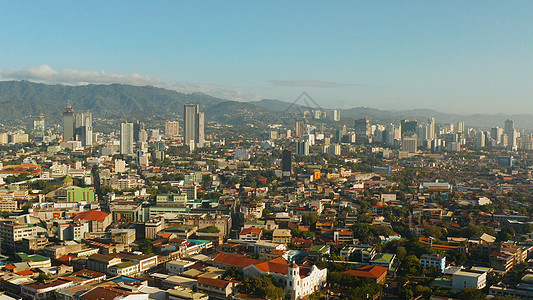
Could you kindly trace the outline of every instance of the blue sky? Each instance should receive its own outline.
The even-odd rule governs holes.
[[[25,79],[42,82],[73,84],[117,82],[135,84],[149,84],[186,92],[200,91],[216,96],[243,101],[271,98],[290,101],[306,90],[320,105],[331,107],[351,107],[362,106],[391,109],[431,108],[447,112],[480,113],[533,113],[533,32],[533,1],[450,1],[144,1],[10,1],[3,4],[0,13],[0,80]]]

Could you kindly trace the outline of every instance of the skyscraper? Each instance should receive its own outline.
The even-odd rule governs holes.
[[[179,122],[175,121],[167,121],[165,124],[165,136],[168,137],[174,137],[178,136],[179,132]]]
[[[368,118],[363,118],[365,119],[356,119],[354,124],[356,137],[356,143],[359,144],[367,144],[372,142],[371,133],[371,129],[370,122]]]
[[[428,140],[430,141],[434,139],[435,139],[435,124],[436,126],[435,118],[431,117],[428,120],[429,125]]]
[[[418,148],[418,139],[415,133],[411,135],[409,135],[403,136],[401,146],[403,151],[406,151],[410,153],[416,153]]]
[[[340,121],[340,110],[333,110],[332,117],[333,121],[338,122],[336,121]]]
[[[82,142],[82,145],[87,146],[91,146],[93,143],[93,137],[92,116],[92,112],[83,112],[81,113],[75,114],[75,129],[74,131],[76,139]]]
[[[464,122],[460,122],[462,121],[458,122],[457,121],[456,132],[459,133],[463,133],[465,130],[465,126]]]
[[[292,152],[288,150],[284,150],[282,153],[281,165],[282,175],[282,179],[285,180],[289,180],[291,176],[292,170]]]
[[[409,120],[401,120],[401,127],[402,135],[416,133],[418,124],[419,123],[415,120],[411,121]]]
[[[298,141],[300,142],[296,142],[296,154],[298,155],[302,155],[306,156],[309,155],[309,142],[307,141]]]
[[[134,128],[133,123],[122,123],[121,125],[120,140],[120,153],[123,154],[131,154],[135,151],[133,151],[134,147],[134,140],[133,136]]]
[[[70,104],[68,104],[63,113],[63,140],[65,141],[69,141],[74,140],[75,119],[74,112],[74,111]]]
[[[184,106],[184,144],[190,146],[192,145],[195,149],[197,147],[199,148],[204,147],[205,140],[204,131],[204,113],[199,111],[199,105],[195,104],[188,104]]]
[[[296,137],[300,137],[304,135],[305,125],[303,121],[297,121],[295,125],[295,135]]]
[[[42,141],[44,137],[45,133],[45,121],[43,115],[39,115],[41,116],[37,116],[34,120],[33,130],[34,140],[38,141]]]
[[[509,119],[508,118],[505,122],[504,129],[504,134],[506,134],[508,138],[508,143],[507,148],[510,150],[516,150],[517,148],[517,136],[518,136],[514,126],[514,121]]]
[[[485,148],[485,133],[481,130],[476,133],[476,148],[479,149]]]
[[[145,131],[145,125],[144,123],[137,120],[133,124],[133,138],[135,142],[140,142],[138,141],[144,142],[148,139],[146,138],[143,139],[141,132]],[[147,132],[143,133],[146,134],[146,133]]]

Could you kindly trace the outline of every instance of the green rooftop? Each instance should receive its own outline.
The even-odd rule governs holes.
[[[15,254],[20,258],[22,262],[29,262],[27,261],[38,262],[49,261],[50,259],[50,258],[40,255],[36,254],[32,255],[26,255],[28,254],[21,252],[19,252]]]
[[[393,260],[394,256],[394,254],[385,254],[379,253],[381,254],[376,254],[376,255],[372,261],[377,262],[389,263]]]
[[[262,220],[252,220],[245,223],[247,225],[265,225],[266,223],[266,221]]]
[[[115,267],[119,269],[128,268],[138,264],[139,263],[133,262],[124,262],[119,264],[118,264],[113,267]]]
[[[309,252],[313,252],[322,253],[326,252],[329,248],[327,245],[316,245],[312,247],[309,251]]]

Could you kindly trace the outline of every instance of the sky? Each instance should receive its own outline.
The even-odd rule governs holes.
[[[76,85],[92,83],[120,83],[157,86],[188,93],[201,92],[231,100],[252,101],[263,99],[278,99],[291,102],[305,91],[321,106],[333,108],[367,107],[396,110],[427,108],[445,112],[468,113],[533,113],[533,1],[478,1],[474,0],[420,1],[114,1],[94,1],[3,1],[0,13],[0,80],[19,80]]]

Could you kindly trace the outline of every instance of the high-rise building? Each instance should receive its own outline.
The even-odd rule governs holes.
[[[332,155],[341,155],[341,146],[338,144],[334,144],[330,145],[325,145],[323,148],[323,152]]]
[[[77,140],[81,141],[83,146],[92,146],[93,142],[93,138],[92,113],[90,112],[83,112],[75,114],[75,128],[74,133]]]
[[[485,133],[481,130],[477,132],[476,137],[476,148],[479,149],[485,148]]]
[[[395,141],[395,133],[396,129],[395,125],[391,123],[392,124],[387,125],[385,133],[385,141],[386,145],[394,145]]]
[[[418,139],[415,133],[414,135],[407,136],[403,136],[402,141],[402,149],[403,151],[407,151],[409,153],[415,153],[417,152],[418,144]]]
[[[430,141],[436,138],[435,134],[435,127],[436,125],[435,118],[431,117],[428,120],[429,127],[428,138],[429,142]]]
[[[175,137],[179,135],[179,122],[175,121],[167,121],[165,124],[165,136],[171,138]]]
[[[512,150],[516,150],[517,148],[517,142],[518,134],[514,126],[514,121],[509,119],[507,119],[504,124],[504,134],[506,134],[508,140],[507,149]]]
[[[300,137],[304,135],[305,133],[305,125],[303,121],[297,121],[295,125],[295,135],[296,137]]]
[[[199,111],[199,105],[195,104],[188,104],[184,106],[184,144],[196,148],[196,147],[200,148],[204,147],[205,140],[204,131],[204,113]]]
[[[68,104],[63,113],[63,140],[65,141],[69,141],[74,140],[75,119],[74,112],[74,111],[70,104]]]
[[[457,133],[461,133],[465,132],[465,126],[464,122],[457,122],[456,131]]]
[[[309,142],[307,141],[298,141],[300,142],[296,142],[296,154],[298,155],[302,155],[306,156],[309,155]]]
[[[419,123],[415,120],[412,121],[408,120],[401,120],[401,128],[402,136],[408,134],[416,133],[418,124]]]
[[[139,142],[139,141],[143,142],[147,141],[147,136],[143,140],[142,132],[146,130],[145,125],[144,123],[137,120],[133,124],[133,136],[134,142]],[[145,134],[147,134],[146,131]]]
[[[288,150],[284,150],[282,153],[281,165],[282,175],[282,179],[285,180],[289,180],[291,176],[292,170],[292,152]]]
[[[334,121],[336,122],[340,121],[340,110],[333,110],[332,115],[333,122]]]
[[[370,121],[367,117],[363,119],[356,119],[355,121],[355,125],[356,143],[359,144],[367,144],[372,142],[371,133],[371,128]]]
[[[121,125],[120,140],[120,153],[123,154],[130,154],[134,153],[134,139],[133,135],[134,129],[134,124],[132,123],[122,123]]]
[[[33,132],[34,140],[38,141],[42,141],[45,135],[45,120],[43,115],[39,115],[41,116],[37,116],[34,120],[33,127]]]

